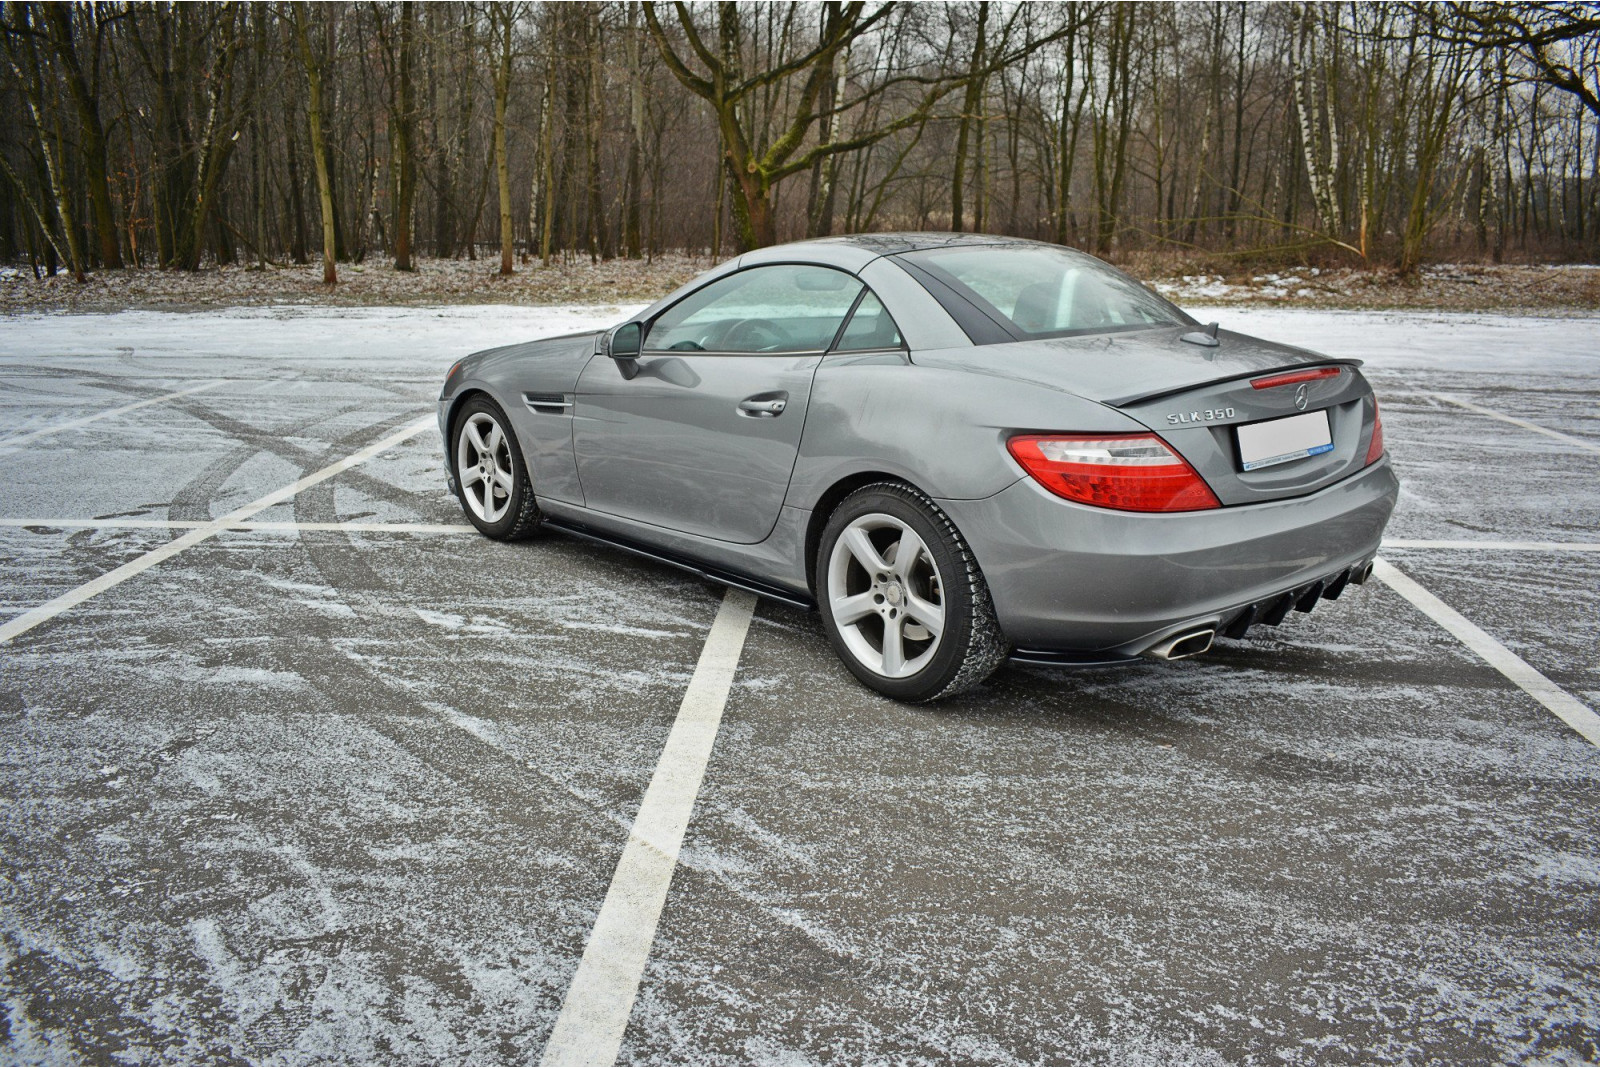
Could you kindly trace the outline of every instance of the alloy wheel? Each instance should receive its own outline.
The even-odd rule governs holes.
[[[468,506],[477,517],[487,523],[496,523],[504,517],[511,503],[515,476],[511,456],[509,439],[495,418],[487,412],[477,411],[466,418],[457,436],[456,464],[462,495]]]
[[[943,586],[937,565],[922,538],[903,521],[881,512],[855,518],[838,536],[831,551],[826,586],[829,609],[843,642],[859,663],[876,674],[895,679],[911,677],[926,667],[939,647],[945,625]]]

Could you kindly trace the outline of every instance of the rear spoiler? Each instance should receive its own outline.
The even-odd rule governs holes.
[[[1352,358],[1318,358],[1266,369],[1260,369],[1203,382],[1127,395],[1102,401],[1106,405],[1118,408],[1189,392],[1207,386],[1233,381],[1252,379],[1263,375],[1294,371],[1298,369],[1336,365],[1359,369],[1365,361]]]

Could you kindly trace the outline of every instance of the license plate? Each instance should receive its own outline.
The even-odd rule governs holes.
[[[1243,470],[1249,471],[1329,452],[1333,447],[1328,417],[1325,409],[1238,427],[1236,433]]]

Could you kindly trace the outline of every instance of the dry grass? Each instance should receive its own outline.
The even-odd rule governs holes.
[[[621,259],[592,264],[586,259],[551,265],[519,264],[516,274],[502,278],[491,260],[422,260],[416,272],[400,272],[383,262],[341,266],[338,286],[323,286],[319,266],[276,268],[211,268],[196,272],[133,270],[96,272],[82,286],[64,275],[37,281],[26,268],[0,268],[0,313],[55,312],[103,312],[130,309],[192,310],[229,306],[301,305],[318,306],[393,306],[485,303],[531,305],[646,303],[655,300],[712,265],[708,259],[669,254],[649,264]],[[1179,303],[1360,309],[1401,309],[1576,314],[1600,312],[1600,268],[1568,265],[1449,265],[1424,268],[1415,278],[1403,279],[1390,272],[1334,267],[1247,268],[1133,255],[1124,266]]]
[[[229,306],[305,305],[310,306],[391,306],[461,304],[567,305],[651,302],[708,268],[711,262],[672,254],[650,263],[620,259],[593,264],[586,259],[553,265],[519,264],[511,277],[498,275],[498,260],[422,260],[415,272],[400,272],[384,261],[340,265],[338,285],[323,285],[320,265],[257,269],[252,267],[210,268],[194,272],[150,270],[100,271],[80,285],[65,274],[36,281],[28,269],[0,268],[0,313],[48,311],[99,312],[133,309],[192,310]]]
[[[1302,307],[1326,309],[1478,311],[1556,315],[1590,314],[1600,310],[1600,268],[1575,265],[1441,265],[1422,268],[1413,278],[1403,278],[1391,272],[1341,268],[1294,267],[1284,270],[1189,274],[1153,278],[1155,287],[1178,304],[1195,304]]]

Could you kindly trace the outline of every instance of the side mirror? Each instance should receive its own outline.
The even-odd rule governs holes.
[[[632,380],[638,373],[637,359],[641,351],[643,333],[641,324],[637,322],[630,322],[616,328],[607,336],[606,352],[616,363],[619,371],[625,380]]]

